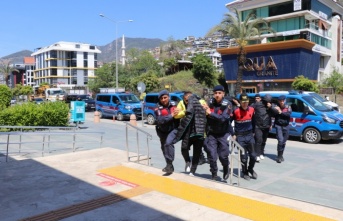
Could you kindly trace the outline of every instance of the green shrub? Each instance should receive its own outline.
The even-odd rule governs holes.
[[[63,102],[46,102],[39,104],[40,105],[31,102],[27,102],[20,105],[15,105],[5,109],[0,112],[0,125],[13,126],[68,126],[69,121],[68,118],[69,109],[68,105]]]
[[[6,108],[10,106],[10,102],[12,97],[12,93],[9,87],[5,85],[0,85],[0,111],[5,109]]]

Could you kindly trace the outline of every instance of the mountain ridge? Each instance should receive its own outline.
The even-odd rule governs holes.
[[[132,48],[136,48],[140,50],[146,50],[161,46],[161,44],[162,44],[166,42],[162,40],[157,38],[133,38],[125,37],[125,48],[126,52]],[[103,46],[97,46],[98,48],[101,52],[98,56],[98,62],[100,62],[107,63],[115,60],[115,40],[113,40],[113,41]],[[27,50],[23,50],[1,57],[0,59],[10,59],[12,64],[22,64],[24,61],[24,57],[30,57],[33,52],[34,51]],[[118,38],[118,57],[122,56],[121,55],[122,49],[122,43],[121,38]]]

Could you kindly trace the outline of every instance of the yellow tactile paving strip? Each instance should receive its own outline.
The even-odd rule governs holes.
[[[230,194],[216,190],[202,187],[184,182],[171,179],[167,177],[156,175],[135,169],[123,166],[118,166],[100,170],[99,172],[151,189],[192,202],[211,208],[218,210],[241,217],[253,220],[274,221],[276,220],[281,221],[285,220],[290,221],[301,221],[308,220],[312,221],[327,220],[333,220],[328,218],[327,218],[285,207],[275,205],[250,199]]]

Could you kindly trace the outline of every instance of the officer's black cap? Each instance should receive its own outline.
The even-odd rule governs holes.
[[[225,90],[223,86],[222,85],[218,85],[213,88],[213,92],[219,91],[223,91],[224,93]]]
[[[165,95],[169,95],[169,92],[167,90],[164,90],[160,91],[158,95],[158,99],[160,99],[161,96]]]
[[[284,95],[280,95],[278,98],[278,100],[285,100],[286,98],[286,96]]]

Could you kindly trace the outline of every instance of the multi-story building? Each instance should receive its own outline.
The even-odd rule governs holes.
[[[31,55],[35,57],[36,68],[34,72],[36,84],[47,83],[64,89],[68,92],[72,91],[76,89],[85,88],[88,83],[88,80],[95,77],[95,71],[98,67],[97,62],[97,55],[102,52],[95,46],[89,44],[70,42],[58,42],[48,46],[39,48]]]
[[[250,45],[246,46],[248,62],[254,67],[244,72],[243,81],[243,86],[249,91],[257,91],[265,89],[290,89],[295,77],[299,75],[303,75],[314,81],[320,81],[329,76],[335,68],[341,73],[342,69],[341,61],[342,57],[342,23],[343,7],[338,1],[330,0],[276,0],[272,1],[266,0],[237,0],[225,5],[229,10],[233,12],[234,8],[238,10],[244,20],[253,9],[257,17],[265,19],[274,30],[276,34],[263,34],[260,39],[249,42]],[[237,72],[237,57],[238,47],[226,49],[218,49],[222,56],[227,83],[229,84],[229,90],[233,91],[236,80]],[[261,66],[261,65],[273,60],[274,64],[274,69],[267,70],[267,65]]]
[[[25,74],[24,75],[24,85],[36,86],[36,83],[34,79],[35,61],[34,57],[24,57]]]

